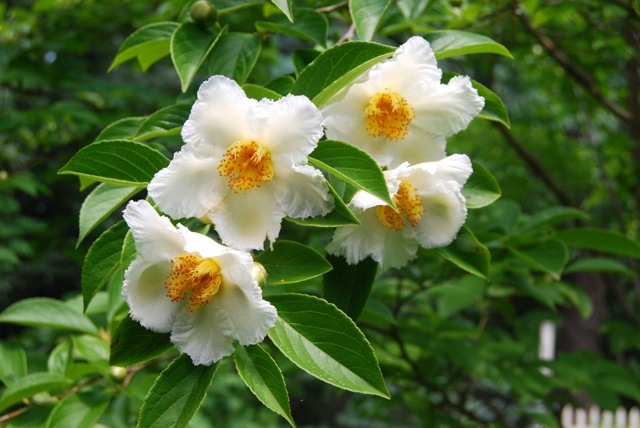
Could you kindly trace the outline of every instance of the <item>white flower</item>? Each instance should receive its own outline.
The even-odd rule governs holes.
[[[286,216],[301,218],[327,214],[333,207],[333,198],[329,193],[321,172],[307,164],[307,155],[313,151],[323,133],[323,120],[320,112],[307,97],[288,95],[276,102],[265,99],[258,101],[248,98],[236,82],[222,76],[213,76],[199,87],[198,97],[182,130],[182,137],[186,143],[167,167],[156,174],[148,187],[149,193],[162,211],[175,218],[190,217],[204,218],[212,222],[224,243],[237,249],[262,249],[266,238],[272,241],[278,236],[282,219]]]
[[[137,256],[126,271],[123,286],[123,294],[130,308],[131,317],[146,328],[158,332],[171,332],[171,341],[183,352],[189,355],[195,365],[209,365],[234,352],[233,341],[237,340],[242,346],[260,343],[277,319],[276,309],[268,302],[262,299],[262,293],[254,274],[254,263],[249,253],[231,249],[221,245],[204,235],[192,232],[180,224],[175,228],[167,217],[160,216],[147,201],[129,202],[124,212],[124,217],[132,232],[135,242]]]
[[[392,57],[375,65],[352,84],[335,95],[322,109],[326,122],[326,138],[348,142],[368,152],[379,164],[393,168],[404,162],[417,163],[440,160],[445,156],[445,138],[467,127],[470,122],[483,108],[484,100],[472,86],[468,76],[456,76],[446,84],[441,84],[442,71],[438,68],[434,54],[428,42],[420,37],[414,36],[398,48]]]
[[[385,171],[386,181],[398,211],[394,211],[388,204],[366,192],[360,190],[349,203],[349,207],[362,224],[338,227],[326,250],[330,253],[344,256],[349,264],[356,264],[369,256],[381,265],[382,272],[392,267],[400,268],[415,257],[419,246],[430,248],[447,246],[453,241],[466,218],[465,198],[461,193],[462,187],[472,172],[470,160],[466,155],[455,154],[436,162],[428,162],[415,165],[403,164],[392,170]]]

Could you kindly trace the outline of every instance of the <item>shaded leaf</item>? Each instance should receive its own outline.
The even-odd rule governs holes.
[[[122,63],[133,58],[137,58],[144,72],[154,63],[170,53],[170,40],[173,33],[180,25],[174,22],[160,22],[147,25],[139,29],[130,35],[121,45],[116,56],[113,61],[108,70],[110,71]]]
[[[300,219],[287,217],[286,219],[291,222],[304,226],[325,227],[335,227],[343,225],[356,224],[360,224],[359,220],[354,215],[345,204],[343,200],[339,196],[331,184],[327,182],[325,182],[334,198],[334,209],[326,215],[321,217],[312,217],[304,219]]]
[[[97,328],[86,316],[60,301],[56,299],[41,297],[20,300],[7,308],[0,314],[0,323],[8,323],[34,327],[46,327],[57,328],[70,331],[87,333],[94,335],[98,334]]]
[[[577,228],[575,229],[570,229],[559,232],[556,236],[559,240],[572,247],[585,248],[600,251],[636,258],[640,258],[640,245],[636,242],[618,233],[609,230],[590,228]]]
[[[349,0],[349,8],[351,16],[356,28],[357,33],[360,39],[364,41],[371,41],[384,15],[391,4],[391,0]]]
[[[462,189],[463,196],[464,194],[466,207],[470,209],[475,209],[484,207],[493,203],[501,196],[501,189],[496,179],[485,167],[478,163],[472,162],[473,173],[472,174]]]
[[[256,35],[244,33],[229,33],[222,36],[214,46],[209,56],[209,75],[223,75],[232,79],[241,84],[247,79],[256,63],[261,50],[261,39]]]
[[[16,342],[3,339],[0,343],[0,380],[7,386],[12,384],[27,374],[27,359],[25,350]]]
[[[560,277],[562,270],[568,259],[568,251],[566,247],[560,240],[554,239],[550,239],[534,246],[527,248],[516,248],[510,247],[510,251],[520,259],[532,268],[541,270],[550,274],[556,279]]]
[[[266,250],[254,258],[256,261],[262,264],[268,273],[267,285],[276,285],[299,282],[319,276],[331,270],[331,264],[313,249],[297,242],[282,240],[274,242],[272,250]]]
[[[293,22],[294,21],[293,14],[293,5],[291,0],[271,0],[274,5],[275,5],[285,14],[289,21]]]
[[[191,110],[191,105],[187,104],[177,104],[171,106],[165,107],[148,116],[140,125],[134,136],[135,141],[141,141],[162,136],[174,135],[179,134],[184,123],[187,120]]]
[[[323,276],[323,282],[324,296],[326,300],[334,304],[348,315],[352,320],[357,321],[366,304],[374,281],[377,273],[378,264],[369,257],[355,265],[351,265],[346,262],[345,258],[329,255],[326,257],[333,267],[333,269]]]
[[[483,279],[488,279],[491,257],[489,250],[484,246],[466,226],[463,226],[458,233],[456,239],[447,247],[435,249],[438,254],[468,272]]]
[[[105,127],[96,138],[94,142],[119,139],[129,139],[133,137],[140,126],[147,117],[128,117],[114,122]]]
[[[110,348],[109,364],[118,366],[127,367],[144,363],[162,354],[173,347],[170,341],[170,334],[154,332],[143,327],[138,322],[133,320],[128,314],[118,325],[112,334]]]
[[[17,382],[7,387],[0,396],[0,413],[13,405],[22,401],[23,399],[31,397],[41,392],[48,391],[69,386],[73,381],[60,374],[43,372],[30,373],[20,378],[20,382]]]
[[[257,29],[262,32],[271,31],[307,40],[322,46],[326,46],[326,42],[328,27],[328,21],[325,15],[313,9],[307,8],[297,8],[294,12],[294,19],[292,20],[276,17],[274,22],[266,21],[257,21],[255,24]]]
[[[198,25],[192,22],[184,22],[174,31],[170,43],[170,48],[171,58],[177,73],[180,79],[182,92],[186,92],[197,72],[211,51],[213,47],[225,30],[218,33],[213,33],[202,28]]]
[[[45,428],[82,428],[94,426],[109,404],[110,396],[101,391],[82,391],[67,396],[57,403],[46,422]]]

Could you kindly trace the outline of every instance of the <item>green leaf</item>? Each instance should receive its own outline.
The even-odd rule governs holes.
[[[511,252],[532,268],[541,270],[550,274],[557,280],[560,276],[569,256],[566,246],[559,239],[550,239],[539,244],[529,248],[523,249],[510,247]]]
[[[83,391],[67,396],[58,403],[50,414],[45,426],[47,428],[82,428],[94,426],[109,404],[109,395],[101,391]]]
[[[128,228],[124,221],[120,221],[106,231],[92,244],[85,257],[82,269],[81,285],[83,298],[83,306],[85,311],[95,295],[109,279],[114,272],[121,266],[121,250]]]
[[[472,174],[462,189],[462,194],[465,196],[467,208],[472,209],[482,208],[495,202],[501,195],[501,189],[496,179],[485,167],[478,163],[472,162],[473,173]]]
[[[608,258],[598,257],[592,258],[581,258],[565,268],[564,273],[566,274],[578,272],[593,272],[614,273],[627,275],[631,277],[639,276],[639,273],[628,267],[623,263],[617,260]]]
[[[197,72],[225,30],[221,31],[216,34],[202,28],[198,25],[192,22],[184,22],[173,33],[170,44],[171,56],[172,61],[180,79],[181,83],[182,92],[186,92]]]
[[[27,374],[27,359],[25,350],[16,342],[3,339],[0,343],[0,380],[7,386],[12,384]]]
[[[284,418],[291,426],[295,427],[291,414],[287,389],[281,372],[277,364],[266,351],[262,349],[259,345],[255,345],[246,347],[238,345],[234,354],[235,364],[238,372],[243,381],[256,397],[267,407]]]
[[[354,215],[345,204],[343,200],[339,196],[331,184],[326,182],[330,192],[333,196],[335,205],[333,210],[327,215],[320,217],[312,217],[304,219],[286,218],[289,221],[303,226],[322,227],[335,227],[345,225],[360,224],[359,220]]]
[[[289,21],[293,22],[294,21],[293,14],[293,5],[291,0],[271,0],[274,5],[275,5],[285,14]]]
[[[267,285],[279,285],[299,282],[319,276],[331,270],[331,264],[313,249],[297,242],[282,240],[278,240],[273,245],[273,249],[264,251],[255,258],[256,261],[262,264],[268,273]]]
[[[564,295],[568,301],[574,305],[582,317],[586,319],[590,317],[593,311],[593,303],[587,293],[579,287],[569,283],[563,282],[552,283],[560,290],[560,292]]]
[[[554,206],[537,211],[518,229],[523,232],[540,228],[544,226],[551,226],[563,222],[576,219],[584,219],[588,218],[588,214],[583,211],[573,208],[561,206]]]
[[[261,50],[261,39],[256,35],[244,33],[228,33],[221,37],[212,50],[209,56],[209,75],[223,75],[232,79],[241,84],[247,79],[256,63]]]
[[[283,97],[278,93],[264,87],[258,85],[250,84],[243,84],[242,88],[248,98],[259,100],[266,98],[275,101]]]
[[[262,32],[272,31],[299,38],[304,39],[325,47],[326,43],[328,27],[328,21],[325,15],[313,9],[307,8],[297,8],[294,12],[294,17],[293,21],[275,16],[275,22],[259,21],[255,23],[257,29]]]
[[[292,58],[296,75],[298,75],[312,62],[322,53],[315,49],[304,48],[294,51]]]
[[[293,77],[289,75],[285,75],[274,79],[265,84],[264,88],[272,91],[277,93],[282,96],[283,96],[289,93],[295,81]]]
[[[385,45],[361,41],[340,44],[327,50],[321,54],[301,72],[291,91],[294,94],[305,95],[312,100],[319,108],[334,95],[379,61],[387,58],[394,52],[395,48]]]
[[[20,382],[17,382],[7,387],[0,396],[0,413],[13,405],[18,403],[25,399],[33,396],[41,392],[53,390],[53,389],[66,387],[71,384],[71,380],[62,375],[56,373],[38,372],[21,377]]]
[[[130,316],[126,316],[115,329],[112,335],[110,346],[111,350],[109,358],[109,364],[112,365],[126,367],[144,363],[162,354],[172,348],[169,333],[157,333],[143,327],[136,321],[132,320]]]
[[[129,139],[133,137],[140,126],[147,117],[128,117],[114,122],[105,127],[96,138],[94,142],[119,139]]]
[[[100,181],[128,186],[146,186],[156,172],[168,165],[169,159],[153,148],[129,140],[109,140],[90,144],[78,151],[70,161],[59,170],[58,174],[69,174],[87,177]]]
[[[187,104],[176,104],[171,106],[165,107],[157,111],[149,116],[141,123],[134,136],[135,141],[141,141],[162,136],[166,136],[179,134],[185,121],[187,120],[191,110],[191,105]]]
[[[101,364],[106,367],[109,356],[109,346],[103,339],[94,336],[82,335],[74,335],[72,338],[75,351],[78,357],[92,363],[98,363],[97,365]]]
[[[357,33],[360,39],[366,41],[371,41],[383,17],[391,4],[391,0],[349,0],[349,8],[351,16],[356,28]]]
[[[512,59],[514,58],[509,51],[502,45],[483,35],[456,30],[442,30],[430,32],[423,37],[429,41],[437,59],[441,59],[459,55],[483,53],[490,53],[502,55]]]
[[[49,355],[47,362],[47,368],[49,372],[65,375],[70,364],[73,358],[73,352],[72,342],[66,338],[56,346]]]
[[[137,427],[141,428],[158,427],[186,427],[195,413],[202,404],[217,368],[217,363],[210,366],[194,366],[188,355],[182,354],[171,363],[157,378],[146,397],[141,408]]]
[[[556,237],[571,247],[585,248],[635,258],[640,258],[640,245],[636,242],[616,232],[602,229],[590,228],[577,228],[575,229],[570,229],[559,232]]]
[[[333,269],[323,276],[323,280],[324,296],[326,300],[334,304],[348,315],[352,320],[357,321],[366,304],[374,281],[377,273],[378,264],[370,258],[367,258],[361,262],[355,265],[351,265],[346,262],[345,258],[328,255],[327,258],[333,267]]]
[[[92,231],[119,207],[137,193],[145,188],[141,186],[121,186],[108,183],[101,183],[89,194],[82,204],[79,215],[79,235],[76,244],[76,248],[88,234]]]
[[[154,63],[170,53],[170,40],[174,31],[179,27],[179,24],[174,22],[160,22],[147,25],[139,29],[130,35],[122,44],[108,71],[112,70],[120,64],[133,58],[137,58],[144,72]]]
[[[488,279],[490,266],[491,256],[489,251],[475,236],[465,225],[460,230],[454,242],[445,248],[439,248],[435,250],[439,255],[453,263],[464,270],[483,279]]]
[[[34,327],[48,327],[97,335],[98,331],[96,327],[86,316],[70,307],[61,301],[50,298],[40,297],[20,300],[7,308],[0,314],[0,323],[8,323]]]
[[[383,174],[376,162],[371,156],[362,150],[351,145],[343,142],[331,140],[326,140],[320,142],[316,148],[309,156],[309,163],[317,167],[322,169],[348,183],[377,197],[392,206],[394,205],[389,193],[387,185]]]
[[[429,294],[435,296],[437,311],[443,318],[447,318],[457,313],[478,301],[483,295],[485,286],[485,282],[478,278],[468,275],[458,280],[437,285],[429,289]]]
[[[129,231],[126,236],[123,245],[121,253],[121,265],[124,271],[126,270],[136,257],[137,253],[135,246],[135,242],[131,231]]]
[[[273,342],[287,358],[304,370],[323,381],[346,390],[389,398],[390,396],[385,385],[373,350],[363,334],[351,319],[333,305],[322,299],[307,295],[295,294],[279,294],[267,298],[277,309],[279,318],[275,325],[269,332],[269,336]]]

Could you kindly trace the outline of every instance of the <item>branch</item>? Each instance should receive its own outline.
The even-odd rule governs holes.
[[[519,17],[526,31],[535,37],[539,43],[561,67],[588,91],[594,98],[625,123],[631,123],[634,118],[630,112],[609,99],[601,92],[596,83],[581,67],[570,59],[567,54],[554,43],[550,38],[533,26],[532,22],[522,9],[520,9],[515,0],[512,1],[514,14]]]

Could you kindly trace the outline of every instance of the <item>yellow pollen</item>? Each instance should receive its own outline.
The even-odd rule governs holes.
[[[233,143],[224,154],[217,170],[221,176],[225,176],[229,178],[228,187],[237,193],[251,189],[261,187],[263,183],[271,181],[274,175],[273,165],[270,152],[254,140],[240,140]]]
[[[401,181],[398,191],[393,199],[398,211],[394,211],[390,206],[386,205],[376,207],[376,214],[380,222],[385,226],[394,230],[401,230],[407,221],[412,227],[417,225],[425,211],[416,189],[412,184],[405,181]]]
[[[369,102],[365,110],[367,124],[366,126],[368,134],[372,137],[383,137],[390,140],[400,140],[404,138],[408,132],[409,125],[414,118],[415,114],[413,109],[402,96],[395,92],[389,91],[384,91],[376,94]]]
[[[185,300],[187,304],[187,312],[194,312],[202,308],[202,306],[210,302],[218,292],[222,283],[222,279],[221,270],[218,264],[212,259],[208,258],[204,258],[196,254],[180,254],[171,260],[172,267],[170,272],[165,279],[165,285],[167,292],[167,296],[174,302]]]

